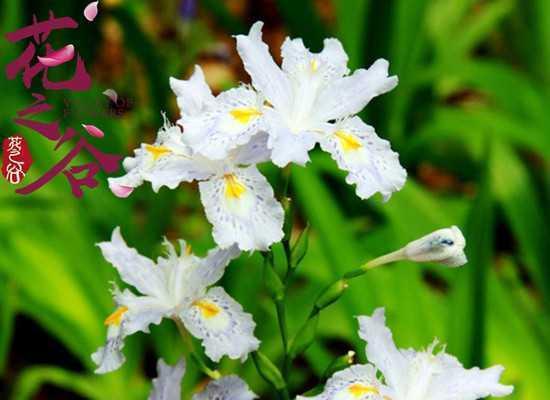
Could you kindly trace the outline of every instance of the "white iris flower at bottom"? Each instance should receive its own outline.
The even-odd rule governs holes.
[[[360,327],[359,336],[367,342],[366,355],[371,365],[357,365],[336,373],[328,382],[323,393],[310,399],[320,400],[474,400],[490,396],[501,397],[512,393],[514,387],[501,384],[499,380],[504,368],[499,365],[482,370],[478,368],[465,369],[457,359],[444,351],[434,352],[437,342],[435,342],[424,351],[415,351],[411,349],[398,349],[393,341],[392,334],[385,324],[384,308],[378,308],[371,317],[362,315],[358,318]],[[384,375],[383,383],[376,378],[375,367]]]
[[[181,382],[185,372],[185,360],[181,359],[175,366],[169,366],[161,358],[157,364],[158,377],[153,380],[153,387],[148,400],[181,400]],[[191,400],[252,400],[258,397],[248,388],[248,386],[244,381],[235,375],[229,375],[212,381],[200,392],[193,396]]]
[[[250,314],[244,312],[240,304],[229,296],[222,287],[209,287],[221,278],[228,263],[240,254],[235,245],[225,250],[219,249],[211,250],[204,259],[194,256],[184,241],[180,240],[181,254],[177,254],[174,246],[165,240],[167,251],[166,257],[159,257],[156,263],[150,259],[141,255],[134,249],[127,246],[120,233],[119,227],[113,231],[111,241],[98,244],[104,256],[118,271],[122,280],[139,291],[140,296],[127,289],[120,291],[115,287],[113,295],[118,308],[105,322],[108,326],[107,343],[92,355],[92,359],[97,365],[96,373],[106,373],[119,368],[125,360],[122,350],[125,337],[139,331],[149,333],[149,325],[160,323],[163,318],[180,319],[187,330],[194,336],[201,340],[207,356],[217,362],[224,355],[234,359],[245,360],[250,352],[258,349],[259,341],[253,335],[255,325]]]

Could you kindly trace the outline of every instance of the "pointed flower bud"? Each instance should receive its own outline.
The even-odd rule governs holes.
[[[350,350],[346,354],[339,357],[333,360],[332,362],[323,373],[323,380],[327,380],[335,373],[349,367],[354,363],[355,352]]]
[[[332,284],[328,287],[320,294],[315,302],[315,306],[317,310],[321,310],[325,308],[339,299],[343,294],[349,286],[347,280],[341,279]]]
[[[260,375],[262,376],[262,378],[274,386],[278,390],[283,390],[286,386],[286,384],[281,373],[278,368],[274,365],[272,361],[262,353],[257,351],[252,354],[252,358]]]
[[[411,242],[404,247],[404,258],[412,261],[421,262],[433,262],[442,264],[451,267],[457,267],[465,264],[467,260],[464,249],[466,243],[463,234],[457,226],[451,226],[453,227],[437,230],[421,238]]]

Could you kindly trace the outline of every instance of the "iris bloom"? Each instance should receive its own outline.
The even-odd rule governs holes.
[[[504,385],[499,382],[503,367],[499,365],[482,370],[478,368],[465,369],[457,359],[443,351],[435,352],[437,340],[424,351],[398,349],[393,341],[392,334],[385,324],[384,308],[378,308],[372,316],[359,316],[359,336],[367,342],[366,354],[369,361],[384,375],[384,385],[377,380],[372,366],[355,366],[337,373],[328,381],[324,393],[313,398],[319,400],[465,400],[474,400],[490,396],[501,397],[512,393],[514,387]]]
[[[204,259],[193,255],[184,241],[180,240],[181,254],[177,253],[173,245],[165,241],[167,253],[164,257],[159,257],[156,262],[139,254],[135,249],[128,247],[121,236],[119,228],[115,228],[110,242],[98,243],[104,257],[118,270],[122,280],[136,289],[140,294],[136,294],[128,289],[121,291],[115,287],[113,292],[115,302],[119,308],[105,320],[108,329],[106,345],[98,349],[91,357],[97,365],[96,373],[105,373],[118,369],[125,360],[122,351],[125,337],[139,331],[148,333],[150,324],[159,324],[163,318],[179,319],[191,334],[202,341],[206,355],[216,362],[225,355],[233,359],[245,360],[250,352],[258,349],[259,341],[252,335],[255,325],[250,314],[244,312],[241,306],[225,292],[222,287],[210,287],[221,278],[228,263],[240,254],[235,246],[225,249],[212,249]]]
[[[153,388],[148,400],[181,400],[181,382],[185,372],[185,362],[182,358],[176,365],[172,366],[167,365],[163,360],[159,360],[157,365],[158,377],[153,380]],[[234,375],[229,375],[216,380],[211,381],[203,390],[192,397],[192,400],[252,400],[258,397],[248,388],[246,383],[238,377]]]
[[[347,66],[348,57],[338,39],[326,39],[321,53],[311,53],[304,45],[301,39],[286,39],[281,49],[283,61],[281,68],[275,63],[266,44],[262,40],[262,22],[257,22],[252,27],[248,35],[240,35],[236,37],[238,51],[251,78],[253,87],[244,86],[225,92],[214,98],[204,82],[193,86],[198,98],[204,99],[202,113],[188,113],[183,107],[181,121],[186,133],[185,138],[194,150],[210,158],[223,158],[234,148],[245,143],[256,134],[265,130],[269,134],[268,147],[272,151],[271,158],[276,165],[283,167],[292,162],[302,165],[309,161],[309,152],[317,143],[335,159],[339,167],[348,173],[347,183],[357,185],[357,195],[366,199],[378,191],[386,198],[403,186],[407,174],[399,163],[397,154],[392,151],[388,142],[379,138],[372,127],[368,126],[355,116],[375,97],[393,89],[397,83],[397,77],[388,75],[388,61],[378,59],[368,70],[360,69],[350,75]],[[172,87],[179,96],[178,104],[189,103],[178,80],[171,80]],[[190,81],[196,82],[203,78],[198,68]]]
[[[236,242],[241,250],[267,250],[270,245],[280,241],[283,236],[283,208],[274,196],[273,190],[266,178],[258,171],[256,164],[269,159],[269,152],[266,147],[267,135],[257,135],[245,145],[235,148],[222,160],[210,160],[192,151],[182,140],[182,133],[179,127],[166,123],[159,131],[155,144],[143,144],[135,152],[135,157],[128,157],[123,161],[127,174],[117,178],[109,178],[109,185],[114,194],[120,197],[127,197],[134,189],[145,181],[150,181],[155,192],[164,185],[174,190],[181,182],[199,181],[199,191],[206,215],[213,227],[213,236],[218,246],[225,249]],[[201,105],[195,104],[196,109],[200,109]]]

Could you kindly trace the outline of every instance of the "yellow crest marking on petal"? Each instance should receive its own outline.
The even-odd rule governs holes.
[[[230,115],[238,122],[242,124],[247,124],[254,118],[256,118],[263,114],[255,107],[239,107],[241,108],[236,108],[230,111]]]
[[[197,300],[192,303],[192,304],[197,307],[198,307],[203,317],[208,318],[206,319],[212,318],[218,315],[221,311],[220,307],[219,307],[215,304],[209,301],[205,300]]]
[[[234,174],[224,174],[225,186],[225,197],[228,199],[240,199],[246,192],[246,188],[238,179]]]
[[[339,130],[335,132],[335,136],[339,139],[341,145],[344,151],[352,151],[357,150],[362,147],[362,145],[360,141],[353,135],[341,130]]]
[[[147,151],[152,154],[154,162],[158,159],[158,158],[171,152],[172,151],[168,148],[164,146],[158,146],[146,144],[145,147],[146,151]]]
[[[120,306],[122,307],[117,308],[114,312],[105,319],[104,324],[108,326],[110,325],[114,325],[119,326],[122,320],[122,318],[124,314],[128,309],[128,307],[124,306]]]
[[[377,388],[373,386],[369,386],[359,383],[354,383],[348,387],[348,391],[355,397],[359,398],[367,394],[379,394],[379,392]]]
[[[319,67],[319,63],[317,59],[312,59],[310,62],[310,68],[313,73],[317,71]]]

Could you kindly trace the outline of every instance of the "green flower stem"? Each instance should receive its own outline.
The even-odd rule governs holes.
[[[285,299],[280,300],[276,299],[275,304],[277,315],[279,328],[282,342],[284,350],[285,356],[288,350],[288,330],[286,320],[286,314]]]
[[[301,329],[302,329],[325,308],[329,306],[340,299],[344,292],[348,289],[350,280],[363,275],[372,269],[382,265],[401,260],[404,258],[403,250],[401,249],[369,261],[363,264],[358,268],[345,273],[342,277],[329,284],[321,293],[317,298],[307,319]],[[299,353],[286,356],[285,363],[285,369],[289,369],[293,357],[300,355]]]
[[[205,363],[202,358],[196,352],[192,340],[182,322],[180,318],[174,317],[173,319],[177,327],[183,342],[185,346],[188,353],[196,363],[202,371],[206,375],[213,379],[218,379],[222,376],[219,371],[210,369]]]

